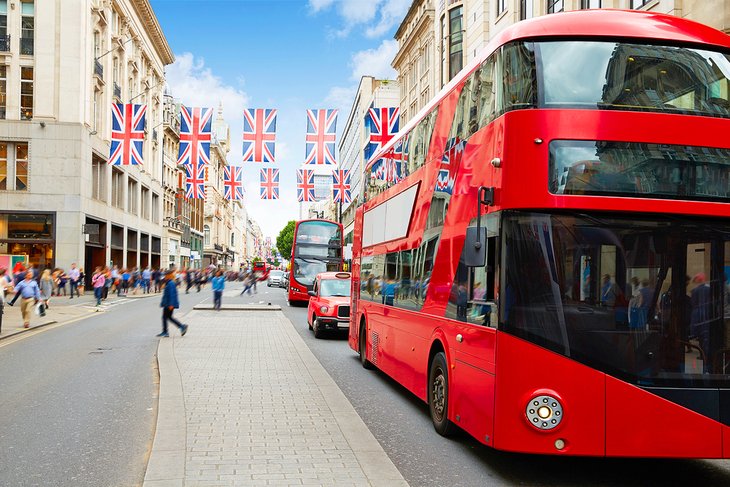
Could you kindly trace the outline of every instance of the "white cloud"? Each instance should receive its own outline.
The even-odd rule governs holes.
[[[402,21],[409,8],[412,0],[309,0],[309,6],[313,14],[329,9],[334,6],[343,23],[342,27],[334,32],[336,37],[347,37],[356,27],[365,26],[364,35],[370,38],[377,38],[383,36],[391,29]]]
[[[384,40],[377,48],[373,49],[356,52],[353,56],[350,64],[353,70],[351,76],[351,80],[358,80],[363,76],[372,76],[378,79],[395,79],[397,75],[396,71],[391,67],[391,63],[395,56],[398,50],[398,42],[394,40]]]

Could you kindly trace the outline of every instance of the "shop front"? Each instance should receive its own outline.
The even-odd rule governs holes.
[[[40,270],[47,268],[55,268],[55,247],[56,243],[55,226],[56,213],[52,212],[48,213],[24,212],[0,212],[0,267],[12,269],[16,262],[21,262],[25,267],[32,265]]]

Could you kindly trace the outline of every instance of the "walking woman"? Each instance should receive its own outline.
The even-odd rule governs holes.
[[[96,267],[96,268],[92,277],[92,284],[94,291],[94,295],[96,299],[96,307],[100,306],[102,301],[103,291],[105,284],[105,275],[102,271],[100,267]]]
[[[168,328],[168,320],[172,321],[180,330],[183,337],[186,333],[189,325],[182,324],[172,316],[175,309],[179,309],[179,304],[177,287],[174,270],[169,270],[166,276],[166,281],[160,306],[163,308],[162,321],[162,332],[156,336],[159,337],[169,337]]]
[[[45,311],[49,306],[50,299],[53,294],[53,280],[50,269],[45,269],[42,273],[40,281],[40,285],[41,297],[43,304],[41,316],[45,316]]]
[[[222,302],[222,297],[223,291],[225,287],[225,278],[222,270],[218,270],[212,280],[212,286],[214,297],[214,308],[216,311],[220,311]]]

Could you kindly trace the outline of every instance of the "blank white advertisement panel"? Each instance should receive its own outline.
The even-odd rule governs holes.
[[[407,234],[415,200],[419,185],[415,185],[375,207],[369,210],[364,214],[363,223],[363,247],[366,247],[405,237]]]

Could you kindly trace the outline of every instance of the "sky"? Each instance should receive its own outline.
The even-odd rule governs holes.
[[[412,0],[149,0],[177,61],[166,68],[167,83],[172,95],[187,106],[217,108],[222,102],[224,118],[230,127],[231,149],[228,155],[229,164],[244,166],[245,207],[260,226],[264,235],[275,238],[288,221],[299,219],[299,204],[296,199],[296,172],[305,158],[306,109],[338,108],[338,140],[351,108],[360,78],[365,74],[381,79],[395,79],[396,74],[390,65],[397,51],[397,43],[393,37]],[[242,163],[242,114],[244,108],[273,108],[278,110],[275,163],[266,166],[280,168],[280,200],[268,201],[259,199],[259,171],[264,164]]]

